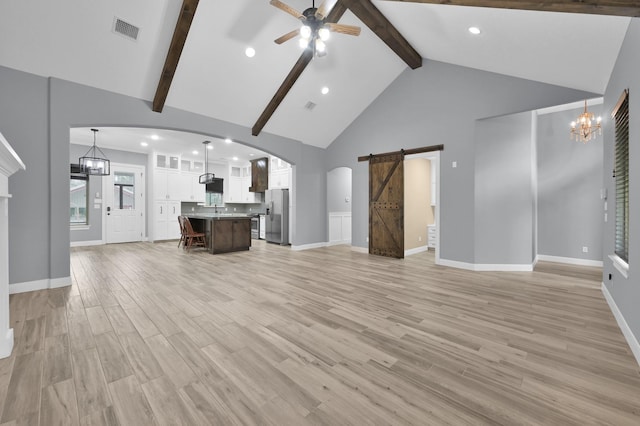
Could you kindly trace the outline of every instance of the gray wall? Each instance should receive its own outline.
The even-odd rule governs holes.
[[[335,169],[331,170],[327,173],[327,204],[329,212],[351,212],[352,170],[343,166]],[[349,199],[348,203],[346,200],[347,196]]]
[[[532,141],[531,136],[532,112],[518,114],[478,121],[476,127],[475,188],[475,264],[504,264],[531,265],[534,259],[533,244],[533,192],[531,182],[532,168]]]
[[[583,110],[583,108],[539,115],[537,128],[538,140],[538,254],[600,261],[603,257],[602,247],[603,225],[603,204],[600,198],[603,176],[603,138],[599,136],[585,144],[569,139],[569,125]],[[602,105],[596,105],[588,109],[597,116],[602,114]],[[588,253],[581,252],[584,246],[588,247]]]
[[[102,186],[102,177],[94,176],[89,176],[89,186],[88,221],[89,229],[71,229],[70,234],[70,242],[95,241],[103,240],[102,229],[102,203],[100,209],[94,209],[95,192],[100,192],[103,202],[104,202],[104,192]],[[128,152],[104,148],[101,148],[105,155],[112,163],[129,164],[147,166],[148,159],[146,154]],[[77,163],[79,157],[84,156],[90,147],[71,143],[69,147],[69,161],[72,163]],[[145,187],[149,188],[149,173],[145,174]],[[100,147],[99,138],[98,145]]]
[[[605,223],[603,239],[604,271],[603,281],[636,338],[640,341],[640,285],[640,248],[639,244],[640,216],[640,158],[640,94],[640,56],[637,51],[640,46],[640,20],[633,19],[630,25],[604,96],[603,113],[604,117],[604,165],[603,181],[609,195],[609,221]],[[615,199],[614,180],[612,176],[614,165],[614,130],[610,114],[624,89],[630,89],[629,151],[630,161],[630,202],[629,209],[630,218],[629,267],[627,280],[613,267],[607,256],[614,253],[615,235],[614,205]],[[610,273],[613,279],[607,278]]]
[[[26,165],[26,170],[17,172],[9,178],[9,192],[13,195],[9,202],[9,238],[11,242],[9,246],[9,283],[27,282],[50,277],[51,230],[50,209],[51,199],[49,189],[50,167],[49,156],[47,79],[4,68],[0,68],[0,130]],[[64,198],[68,199],[68,175],[69,168],[68,163],[66,167],[67,180]],[[68,236],[68,223],[63,226]]]
[[[440,192],[440,256],[444,259],[474,263],[475,211],[474,207],[475,121],[484,118],[507,115],[580,100],[595,95],[579,91],[433,61],[425,61],[423,67],[416,70],[406,69],[327,149],[327,165],[329,169],[340,166],[352,167],[353,173],[353,222],[352,245],[367,248],[368,224],[368,167],[366,162],[357,162],[357,157],[368,154],[440,144],[446,146],[441,155]],[[452,168],[452,161],[457,161],[457,168]]]
[[[69,129],[73,127],[98,126],[147,127],[189,131],[214,137],[230,136],[235,140],[277,156],[297,166],[293,184],[298,192],[296,210],[297,218],[293,244],[298,245],[324,242],[326,237],[326,180],[325,151],[293,140],[265,133],[257,137],[250,136],[252,129],[168,107],[161,114],[153,112],[149,102],[53,78],[45,79],[0,66],[0,88],[3,94],[0,98],[0,128],[27,165],[27,171],[18,173],[10,182],[10,191],[17,195],[11,204],[10,228],[23,232],[28,229],[29,235],[13,236],[9,254],[11,258],[10,284],[48,278],[63,278],[69,276],[69,229],[68,220],[69,198]]]

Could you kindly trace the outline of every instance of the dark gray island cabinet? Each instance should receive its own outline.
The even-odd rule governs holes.
[[[213,254],[217,254],[237,251],[248,250],[251,246],[251,217],[245,216],[232,216],[221,214],[193,214],[187,215],[195,232],[204,232],[208,250]]]

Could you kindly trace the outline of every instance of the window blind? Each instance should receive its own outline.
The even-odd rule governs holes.
[[[629,101],[628,90],[625,90],[620,101],[612,113],[615,123],[615,169],[614,173],[615,179],[616,204],[615,217],[615,254],[628,263],[629,229]]]

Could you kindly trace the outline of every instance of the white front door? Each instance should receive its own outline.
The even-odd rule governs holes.
[[[143,241],[145,218],[144,180],[145,166],[111,164],[111,175],[105,177],[103,188],[105,193],[106,243],[117,243]]]

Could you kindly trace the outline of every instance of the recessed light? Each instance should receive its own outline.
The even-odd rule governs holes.
[[[481,32],[480,28],[473,26],[471,27],[469,27],[468,30],[471,34],[475,35],[479,35]]]
[[[225,141],[225,143],[229,144],[232,143],[232,139],[228,138],[226,138]]]
[[[251,156],[251,157],[255,155],[252,153],[250,153],[249,156]]]
[[[325,86],[325,87],[322,88],[321,91],[322,94],[325,95],[329,93],[329,88]]]
[[[255,49],[251,47],[247,47],[245,51],[245,55],[250,58],[254,57],[256,53]]]
[[[144,147],[147,147],[148,145],[148,143],[146,142],[140,142],[140,145]]]
[[[209,144],[208,146],[207,144],[207,149],[212,150],[213,148],[213,146]]]
[[[160,139],[158,135],[157,134],[153,134],[152,136],[151,134],[151,139],[154,140],[158,140]]]
[[[193,155],[197,155],[198,153],[198,151],[197,150],[193,150],[192,153]]]
[[[236,156],[234,156],[233,159],[234,161],[238,161],[238,157]]]

